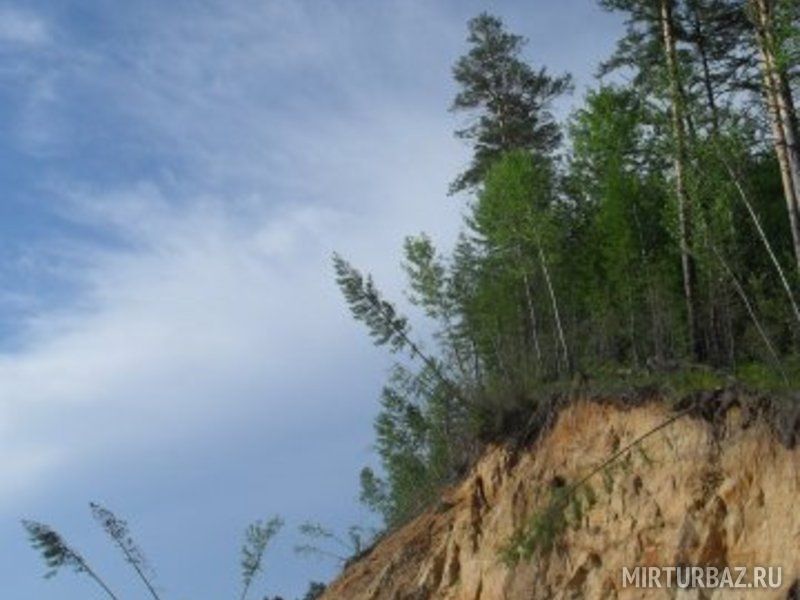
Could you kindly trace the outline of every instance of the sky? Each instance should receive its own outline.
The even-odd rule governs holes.
[[[102,597],[86,579],[67,572],[45,581],[42,561],[28,546],[19,519],[38,519],[56,527],[127,600],[146,597],[90,516],[87,502],[98,501],[125,518],[155,569],[164,598],[195,600],[239,597],[239,547],[248,522],[281,514],[287,525],[269,552],[252,598],[281,593],[287,600],[302,596],[310,580],[329,580],[338,565],[293,554],[298,524],[311,519],[342,533],[350,524],[374,525],[374,517],[358,504],[358,471],[376,460],[370,444],[378,394],[393,360],[351,320],[333,280],[330,259],[335,250],[374,275],[381,289],[404,304],[400,251],[404,236],[426,231],[445,249],[455,240],[467,199],[447,196],[447,185],[468,161],[468,150],[451,134],[464,120],[446,110],[455,93],[450,66],[465,49],[465,21],[486,9],[504,18],[509,28],[530,38],[525,57],[557,74],[568,70],[576,77],[576,93],[557,107],[563,119],[579,101],[620,31],[619,17],[601,12],[593,0],[192,0],[32,0],[0,3],[0,412],[0,598],[12,600],[90,600]]]

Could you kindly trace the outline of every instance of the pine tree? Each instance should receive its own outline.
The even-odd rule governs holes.
[[[457,131],[455,135],[472,143],[473,158],[469,168],[452,183],[451,192],[472,189],[480,183],[491,164],[506,152],[513,150],[522,150],[545,155],[553,151],[560,142],[561,135],[550,111],[552,101],[571,89],[571,78],[567,75],[551,77],[544,68],[536,70],[521,59],[521,53],[527,41],[522,37],[508,32],[500,18],[484,13],[468,22],[470,50],[456,62],[453,73],[460,90],[453,102],[451,111],[473,113],[474,119],[470,125]]]
[[[719,134],[726,106],[742,88],[752,89],[757,84],[755,50],[749,42],[749,25],[741,0],[686,0],[676,5],[674,18],[678,21],[677,37],[686,43],[693,66],[689,74],[690,84],[696,83],[701,87],[699,95],[704,101],[696,103],[694,112],[702,114],[699,121],[707,123],[712,134]],[[705,110],[699,110],[697,105],[704,105]]]

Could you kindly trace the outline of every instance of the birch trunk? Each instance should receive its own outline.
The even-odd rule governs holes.
[[[660,16],[665,58],[670,80],[671,112],[675,151],[674,163],[676,192],[678,204],[680,250],[683,281],[683,288],[686,305],[689,341],[694,359],[700,361],[706,359],[702,337],[699,333],[696,291],[696,265],[692,253],[692,227],[691,200],[687,190],[685,178],[687,154],[684,102],[677,59],[676,40],[674,31],[673,10],[673,0],[660,0]]]
[[[569,354],[561,319],[558,303],[552,283],[544,252],[540,243],[538,243],[538,253],[541,267],[543,272],[551,301],[554,314],[554,319],[562,353],[564,365],[567,372],[571,371],[571,366]]]
[[[537,366],[541,368],[541,362],[542,358],[540,345],[538,337],[538,326],[537,319],[528,276],[527,273],[523,275],[523,283],[525,290],[526,302],[529,315],[531,330],[531,335],[537,362]]]
[[[750,0],[758,45],[761,58],[765,100],[770,118],[775,151],[779,165],[793,243],[796,265],[800,271],[800,150],[798,146],[797,121],[790,89],[785,75],[778,66],[775,51],[773,12],[774,4],[771,0]]]

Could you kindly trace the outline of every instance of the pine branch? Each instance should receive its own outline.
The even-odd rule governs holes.
[[[119,518],[111,511],[96,503],[90,503],[92,515],[122,552],[126,560],[132,567],[154,600],[161,600],[153,585],[145,573],[150,568],[142,552],[135,542],[130,534],[127,522]]]
[[[62,568],[70,568],[77,574],[84,574],[94,581],[112,600],[120,600],[113,592],[99,575],[93,570],[82,555],[68,544],[59,533],[49,526],[39,522],[27,520],[23,520],[22,525],[28,534],[32,548],[40,553],[50,570],[45,574],[45,578],[53,577]]]
[[[354,318],[366,324],[372,337],[377,345],[389,345],[392,352],[408,349],[412,357],[419,357],[445,386],[455,398],[466,404],[466,399],[456,384],[445,376],[436,360],[422,351],[417,343],[410,338],[410,327],[406,318],[397,314],[395,307],[383,298],[375,286],[371,276],[364,277],[360,272],[335,252],[333,259],[337,282],[349,306]]]
[[[245,539],[241,551],[242,583],[243,587],[240,599],[244,600],[247,596],[249,590],[254,579],[263,569],[263,558],[270,540],[280,531],[284,523],[280,517],[274,517],[267,522],[257,521],[249,525],[245,533]]]

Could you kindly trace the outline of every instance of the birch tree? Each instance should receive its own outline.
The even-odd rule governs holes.
[[[763,80],[763,93],[770,120],[776,156],[779,164],[787,211],[792,235],[794,254],[798,269],[800,270],[800,146],[798,146],[798,122],[786,63],[782,59],[783,45],[784,41],[779,33],[779,18],[789,19],[792,15],[789,11],[789,3],[785,0],[748,0],[748,6],[760,55]]]

